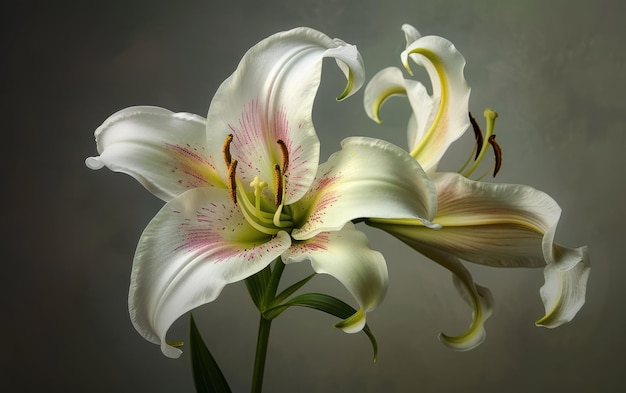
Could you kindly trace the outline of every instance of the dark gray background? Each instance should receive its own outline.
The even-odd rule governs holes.
[[[0,297],[2,352],[0,359],[0,391],[168,392],[193,390],[188,351],[178,360],[165,359],[158,347],[143,340],[129,322],[126,301],[133,251],[141,232],[162,204],[130,178],[104,170],[94,173],[84,166],[84,157],[96,154],[92,131],[110,114],[129,105],[148,104],[205,115],[216,86],[233,71],[246,49],[272,33],[304,24],[359,46],[370,77],[383,66],[397,65],[404,42],[400,24],[412,23],[425,34],[437,34],[452,40],[467,59],[466,76],[472,87],[471,109],[478,114],[489,105],[501,113],[495,129],[504,151],[504,166],[498,181],[529,184],[550,193],[564,209],[556,240],[569,246],[589,245],[593,268],[588,287],[587,303],[573,322],[553,331],[533,326],[543,310],[538,291],[544,280],[541,270],[497,270],[472,266],[476,281],[493,289],[497,309],[487,324],[488,338],[484,344],[469,353],[451,352],[437,341],[437,332],[461,333],[469,322],[469,310],[457,295],[447,272],[385,235],[365,227],[373,245],[387,256],[391,283],[385,303],[368,318],[380,344],[379,362],[372,364],[370,347],[364,335],[346,335],[332,328],[333,318],[308,310],[290,310],[274,322],[266,372],[266,391],[367,392],[398,392],[481,391],[485,392],[620,391],[624,386],[626,268],[620,250],[624,243],[625,98],[624,6],[619,1],[342,1],[338,0],[270,1],[131,1],[31,1],[5,6],[2,13],[3,212],[3,264]],[[218,301],[195,312],[204,336],[235,391],[249,390],[258,317],[242,283],[228,286]],[[387,132],[364,117],[361,93],[344,103],[335,103],[333,98],[343,87],[338,71],[328,61],[313,117],[323,145],[323,159],[339,148],[339,141],[349,135],[380,136],[403,146],[408,107],[400,99],[383,109]],[[312,288],[353,300],[331,277],[317,277]],[[469,144],[463,142],[447,156],[449,168],[465,159]],[[181,318],[170,331],[170,339],[187,340],[187,318]],[[288,269],[291,279],[307,274],[311,268],[305,264]]]

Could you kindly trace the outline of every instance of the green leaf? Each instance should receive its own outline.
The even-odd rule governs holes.
[[[313,278],[317,273],[313,273],[305,278],[290,286],[284,290],[278,295],[276,297],[273,303],[277,305],[285,300],[303,286]]]
[[[298,296],[283,304],[270,308],[263,313],[263,316],[268,319],[273,319],[291,306],[297,306],[315,309],[335,316],[343,320],[334,326],[339,328],[348,319],[357,314],[357,310],[339,299],[328,295],[316,293],[311,293]],[[377,358],[378,347],[377,342],[368,325],[366,324],[362,331],[368,336],[374,352],[373,361],[376,362]]]
[[[190,313],[190,340],[192,368],[196,391],[200,393],[231,393],[229,386],[217,363],[206,346],[198,330],[192,315]]]
[[[260,312],[263,308],[263,302],[266,290],[271,278],[271,269],[268,265],[266,268],[255,274],[245,279],[246,286],[255,305]]]

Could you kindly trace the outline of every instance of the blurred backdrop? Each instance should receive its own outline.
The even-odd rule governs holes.
[[[142,230],[163,204],[129,177],[104,170],[93,172],[84,167],[84,157],[97,154],[92,133],[111,113],[131,105],[146,104],[205,115],[215,89],[233,71],[245,50],[272,33],[298,26],[309,26],[359,46],[369,77],[385,66],[400,66],[399,55],[405,44],[400,24],[411,23],[423,33],[449,38],[467,59],[465,74],[472,88],[471,110],[478,115],[488,106],[500,112],[496,132],[504,153],[504,165],[497,181],[529,184],[552,195],[564,210],[555,238],[568,246],[589,245],[592,264],[586,304],[574,321],[553,331],[533,326],[544,311],[538,294],[544,278],[541,270],[501,270],[470,266],[477,282],[493,290],[496,311],[486,324],[488,339],[473,352],[452,352],[437,341],[437,332],[461,333],[470,322],[470,312],[453,287],[449,273],[386,235],[365,227],[373,247],[383,252],[389,264],[390,286],[386,301],[367,319],[380,344],[378,363],[372,363],[370,346],[364,334],[347,335],[333,328],[334,318],[307,309],[289,310],[273,324],[265,383],[266,392],[474,392],[622,391],[624,383],[626,268],[619,248],[624,245],[625,149],[626,31],[623,3],[611,0],[591,1],[340,0],[194,1],[56,1],[22,2],[4,6],[2,18],[2,162],[4,166],[1,319],[0,391],[150,392],[193,391],[188,350],[178,361],[163,357],[158,347],[140,338],[129,321],[126,301],[133,253]],[[258,317],[242,283],[227,286],[217,301],[194,312],[204,337],[235,391],[249,390]],[[383,108],[384,128],[367,119],[362,108],[362,92],[340,104],[333,99],[344,87],[339,71],[328,62],[314,110],[314,121],[322,143],[322,160],[338,148],[342,138],[352,135],[378,136],[404,147],[408,105],[399,98]],[[351,302],[351,296],[330,277],[316,277],[312,289],[331,293]],[[452,168],[465,159],[471,141],[460,141],[442,165]],[[182,317],[169,332],[170,340],[187,340],[188,318]],[[297,279],[311,272],[307,263],[288,268],[288,274]]]

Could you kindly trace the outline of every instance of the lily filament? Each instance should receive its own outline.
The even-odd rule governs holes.
[[[229,191],[233,203],[238,204],[247,222],[258,231],[270,235],[275,235],[280,231],[289,231],[293,226],[293,221],[290,215],[283,213],[284,207],[282,203],[284,195],[286,179],[285,172],[289,164],[289,156],[286,144],[280,139],[276,141],[280,149],[282,165],[274,164],[274,183],[276,191],[273,205],[268,199],[264,192],[269,183],[256,176],[249,185],[254,190],[250,193],[246,192],[244,186],[237,177],[236,170],[238,161],[232,158],[230,147],[234,136],[230,133],[225,140],[223,147],[224,160],[228,167]]]

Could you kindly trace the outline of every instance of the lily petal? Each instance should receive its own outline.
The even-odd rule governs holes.
[[[407,239],[414,243],[433,247],[438,246],[463,259],[476,263],[497,267],[543,267],[546,263],[557,266],[563,270],[569,269],[586,258],[581,248],[574,250],[554,245],[554,235],[561,211],[557,203],[548,195],[531,187],[522,185],[487,183],[473,181],[455,173],[436,173],[431,176],[437,188],[438,200],[438,211],[434,222],[442,226],[442,230],[434,231],[421,227],[419,222],[397,221],[399,222],[373,220],[370,224]]]
[[[342,230],[334,232],[323,232],[308,240],[295,243],[282,256],[284,263],[292,263],[310,260],[313,268],[317,273],[324,273],[333,276],[343,284],[358,302],[360,309],[356,314],[359,318],[349,318],[351,323],[341,327],[344,331],[351,333],[360,331],[366,325],[365,313],[372,310],[381,303],[387,291],[388,277],[387,267],[382,254],[369,248],[369,243],[365,234],[355,229],[353,223],[347,223]]]
[[[421,36],[412,26],[404,24],[403,28],[407,42],[407,49],[401,53],[402,62],[411,75],[411,71],[408,61],[409,56],[416,64],[424,66],[430,77],[433,93],[429,96],[424,86],[420,83],[404,79],[400,71],[393,68],[383,70],[373,78],[366,88],[364,103],[366,111],[371,118],[379,122],[378,111],[388,97],[399,94],[407,94],[413,114],[408,127],[409,146],[412,156],[418,160],[426,172],[430,173],[434,171],[447,148],[465,132],[470,126],[468,115],[470,88],[463,75],[465,59],[451,42],[439,36]],[[408,42],[411,38],[417,38],[412,42]]]
[[[408,24],[403,24],[402,27],[401,27],[405,35],[406,45],[408,46],[412,44],[413,42],[422,37],[421,33],[413,26]]]
[[[465,301],[473,308],[472,321],[467,331],[461,335],[457,336],[449,336],[441,332],[439,338],[444,344],[455,350],[464,351],[470,350],[481,344],[486,339],[486,333],[484,328],[484,324],[487,318],[492,315],[493,307],[493,298],[491,292],[486,288],[475,284],[470,273],[456,257],[435,248],[421,247],[418,251],[452,272],[455,285]]]
[[[418,128],[415,132],[415,139],[410,143],[411,153],[422,165],[428,171],[435,168],[439,161],[451,143],[458,139],[470,126],[468,115],[470,88],[464,77],[463,72],[466,63],[464,58],[451,42],[441,37],[435,36],[424,36],[410,44],[400,56],[406,69],[410,72],[408,56],[419,65],[424,66],[430,77],[433,90],[433,98],[439,105],[433,122],[429,124],[428,128]],[[421,114],[413,109],[416,116]],[[414,132],[410,129],[409,134]]]
[[[546,324],[555,326],[572,318],[584,303],[584,285],[588,276],[589,260],[586,247],[572,249],[554,243],[554,236],[561,212],[560,207],[550,196],[529,186],[475,182],[455,173],[438,173],[431,176],[437,188],[439,208],[434,223],[442,225],[442,229],[435,231],[425,228],[418,220],[371,220],[366,223],[390,233],[417,250],[424,248],[438,248],[457,257],[475,263],[496,267],[545,267],[546,283],[541,291],[547,315]]]
[[[212,162],[207,160],[207,147],[205,118],[187,113],[175,113],[163,108],[143,106],[126,108],[112,115],[95,131],[95,135],[99,157],[88,157],[85,164],[92,169],[99,169],[105,166],[114,171],[128,174],[137,180],[147,189],[162,200],[167,201],[192,188],[211,186],[225,187]]]
[[[245,185],[258,176],[270,185],[270,192],[275,193],[273,182],[275,165],[283,162],[281,147],[276,143],[281,139],[287,148],[289,164],[285,174],[289,180],[286,185],[284,203],[289,204],[301,198],[313,181],[319,161],[319,143],[312,121],[312,106],[320,81],[323,57],[335,57],[349,79],[346,97],[361,87],[364,79],[363,63],[355,47],[330,38],[320,32],[306,28],[298,28],[270,36],[253,47],[245,54],[235,72],[220,86],[211,103],[207,118],[207,128],[210,145],[210,157],[216,162],[223,162],[222,146],[213,141],[224,141],[229,133],[234,135],[231,147],[231,156],[239,161],[238,174]],[[228,165],[219,165],[218,169],[225,179]]]
[[[373,120],[380,124],[382,121],[379,116],[380,109],[386,100],[391,97],[399,95],[408,96],[412,110],[412,114],[410,123],[408,141],[410,147],[416,144],[417,133],[419,129],[423,135],[428,126],[434,122],[438,107],[437,104],[428,93],[424,85],[416,81],[405,79],[401,70],[395,67],[388,67],[378,72],[370,81],[366,87],[364,93],[364,105],[367,115]],[[419,113],[420,117],[416,118],[414,113]]]
[[[557,327],[572,320],[585,303],[586,285],[590,271],[590,267],[584,263],[579,263],[567,270],[561,270],[549,264],[544,270],[545,283],[540,292],[544,304],[546,315],[536,322],[537,325],[552,328]],[[583,261],[587,259],[585,254]],[[583,252],[586,253],[586,247]]]
[[[181,351],[168,345],[165,340],[167,331],[173,322],[187,311],[214,300],[226,284],[242,280],[260,271],[289,248],[291,241],[288,233],[280,231],[275,237],[264,235],[253,229],[245,220],[239,208],[232,203],[227,190],[218,188],[198,188],[191,190],[168,202],[149,224],[143,233],[138,245],[134,259],[129,296],[129,307],[131,320],[139,333],[148,340],[161,345],[162,352],[169,357],[178,357]]]
[[[416,218],[426,225],[435,226],[430,223],[437,209],[437,197],[433,184],[417,162],[408,155],[406,151],[390,143],[376,139],[360,137],[346,138],[342,143],[342,150],[333,154],[326,163],[319,166],[318,175],[308,194],[292,206],[295,221],[302,224],[291,232],[291,236],[298,240],[306,240],[321,232],[340,230],[347,221],[365,217],[392,218]]]

